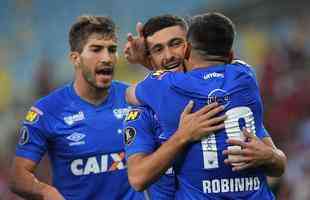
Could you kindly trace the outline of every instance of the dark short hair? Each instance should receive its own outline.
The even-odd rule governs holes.
[[[218,13],[205,13],[207,14],[197,15],[191,19],[189,29],[187,33],[187,39],[189,43],[191,43],[193,50],[198,50],[201,55],[205,55],[224,56],[224,57],[228,56],[232,48],[233,43],[235,35],[235,26],[231,20],[227,17],[222,14]]]
[[[102,16],[83,15],[83,16],[78,17],[77,21],[71,26],[69,34],[69,42],[71,51],[76,51],[80,53],[81,53],[90,35],[94,33],[101,35],[104,37],[110,38],[117,37],[116,32],[116,28],[115,24],[110,17]]]
[[[144,25],[142,31],[143,36],[146,38],[163,29],[166,28],[173,26],[179,26],[185,30],[186,32],[188,27],[187,24],[183,18],[174,15],[166,14],[164,15],[156,16],[149,19]]]

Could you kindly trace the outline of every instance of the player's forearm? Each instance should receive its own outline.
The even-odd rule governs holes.
[[[11,170],[10,186],[10,190],[15,193],[24,198],[29,199],[39,200],[43,199],[44,193],[45,190],[46,192],[46,188],[51,188],[53,187],[45,183],[38,181],[34,175],[34,172],[36,168],[36,163],[30,160],[20,157],[15,157],[13,163]]]
[[[28,172],[19,172],[12,176],[10,183],[10,190],[14,193],[24,198],[28,199],[39,200],[43,200],[43,191],[46,187],[50,187],[48,185],[42,182],[38,181],[32,173]]]
[[[128,167],[129,179],[130,183],[137,191],[141,191],[148,187],[148,186],[154,182],[170,168],[172,164],[175,159],[184,149],[187,146],[189,139],[183,137],[182,131],[176,131],[176,133],[166,142],[159,147],[155,152],[140,159],[133,163],[128,162]]]
[[[286,167],[287,159],[285,155],[280,149],[274,148],[273,149],[271,159],[265,164],[264,165],[264,169],[267,176],[276,177],[280,177],[284,172]]]

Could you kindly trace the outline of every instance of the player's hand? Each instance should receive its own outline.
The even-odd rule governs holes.
[[[60,194],[56,188],[48,185],[42,189],[43,200],[65,200],[65,198]]]
[[[145,38],[144,38],[142,33],[143,25],[141,22],[138,22],[136,26],[137,36],[133,36],[132,33],[128,33],[127,36],[127,42],[123,50],[124,55],[128,62],[132,64],[140,64],[147,68],[151,70],[153,70],[148,56],[146,51],[145,44]]]
[[[273,148],[267,145],[253,134],[254,133],[249,132],[245,127],[243,131],[245,137],[244,141],[233,139],[228,139],[227,142],[230,145],[235,146],[239,146],[242,148],[240,149],[235,149],[225,150],[224,149],[223,154],[228,156],[230,155],[234,155],[224,160],[225,163],[233,166],[231,170],[236,171],[244,170],[250,168],[255,168],[263,165],[271,160],[273,156]]]
[[[224,115],[218,117],[214,117],[220,112],[223,111],[224,107],[220,105],[219,107],[217,103],[213,103],[205,106],[199,110],[193,113],[191,113],[194,103],[193,101],[190,101],[183,111],[181,115],[178,129],[189,142],[200,140],[204,137],[209,135],[219,130],[224,128],[224,121],[228,116]]]

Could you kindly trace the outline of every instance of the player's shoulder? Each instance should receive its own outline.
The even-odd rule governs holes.
[[[40,126],[45,123],[45,122],[50,120],[50,116],[60,108],[63,108],[64,101],[66,100],[65,95],[67,89],[68,85],[64,86],[56,89],[46,96],[40,98],[36,101],[34,103],[27,112],[24,118],[23,123],[28,125],[35,126]]]
[[[237,60],[233,60],[231,64],[231,65],[235,66],[232,68],[241,73],[249,73],[254,71],[254,70],[253,66],[245,62],[246,61],[235,59]]]
[[[147,106],[133,106],[129,111],[125,119],[125,120],[127,123],[130,122],[135,121],[141,118],[148,119],[154,116],[154,112]]]
[[[70,102],[68,99],[68,91],[70,88],[70,84],[67,84],[63,86],[56,89],[50,93],[48,95],[38,99],[34,104],[33,107],[35,107],[39,109],[44,112],[53,112],[58,110],[63,107]]]
[[[163,80],[166,76],[167,78],[167,75],[171,74],[171,71],[167,70],[155,70],[157,71],[153,71],[148,74],[146,78],[148,79],[157,80]]]
[[[114,106],[117,107],[127,107],[128,105],[126,101],[126,91],[129,86],[130,85],[124,82],[113,80],[110,89],[112,90],[111,94],[112,96],[111,102],[112,101]]]
[[[112,85],[116,88],[126,90],[130,85],[128,83],[121,81],[117,80],[113,80],[112,83]]]
[[[235,60],[234,59],[230,65],[232,66],[228,68],[231,75],[232,75],[239,78],[245,79],[256,80],[256,76],[254,68],[249,64],[241,60],[236,60],[238,59]]]

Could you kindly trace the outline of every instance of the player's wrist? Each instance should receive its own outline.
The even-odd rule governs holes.
[[[269,155],[267,156],[263,165],[267,166],[265,167],[272,166],[277,162],[276,155],[276,149],[272,148],[271,148],[267,151],[270,153],[266,155]]]
[[[190,134],[187,134],[186,130],[182,129],[178,129],[174,135],[176,140],[182,145],[186,145],[192,141],[193,140]]]
[[[52,187],[49,185],[42,182],[36,180],[33,186],[33,193],[40,195],[42,198],[50,191]]]

